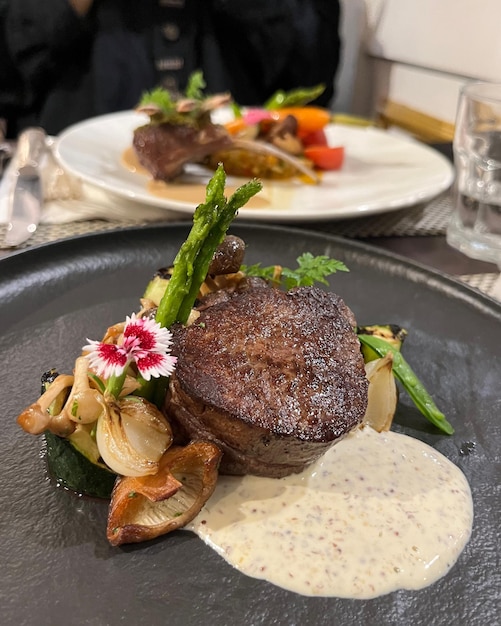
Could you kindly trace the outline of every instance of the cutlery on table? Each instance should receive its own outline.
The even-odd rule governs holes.
[[[43,193],[41,175],[41,170],[46,152],[46,133],[40,128],[29,128],[21,133],[18,139],[16,150],[12,160],[13,169],[12,174],[13,178],[8,199],[8,207],[7,230],[3,243],[3,247],[14,247],[21,244],[31,237],[36,230],[39,222],[43,203]]]

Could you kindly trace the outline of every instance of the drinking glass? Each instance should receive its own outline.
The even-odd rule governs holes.
[[[460,92],[453,145],[454,162],[456,173],[453,196],[454,200],[454,211],[447,229],[447,242],[472,258],[495,263],[501,266],[501,84],[478,82],[465,84]]]

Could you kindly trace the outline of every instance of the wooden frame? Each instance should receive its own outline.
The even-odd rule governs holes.
[[[452,142],[454,134],[454,125],[450,123],[413,109],[405,105],[389,100],[387,100],[377,114],[376,121],[377,125],[384,128],[398,127],[424,142],[429,143],[445,143]]]

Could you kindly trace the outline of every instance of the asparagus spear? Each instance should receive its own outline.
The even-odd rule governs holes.
[[[262,186],[258,180],[251,181],[238,188],[228,201],[224,195],[226,175],[221,164],[207,185],[205,202],[197,207],[194,213],[192,227],[188,236],[177,254],[173,264],[173,271],[157,310],[156,320],[160,325],[168,328],[175,322],[186,323],[201,286],[206,277],[214,252],[223,239],[238,209],[244,205],[250,198],[261,190]],[[163,401],[168,381],[162,378],[143,381],[137,393],[151,400],[159,406]]]
[[[205,203],[201,204],[196,208],[193,218],[193,226],[186,240],[181,247],[175,259],[173,272],[157,311],[156,321],[165,327],[169,327],[175,322],[186,322],[201,285],[205,279],[214,251],[223,239],[238,209],[246,203],[250,198],[261,190],[262,186],[259,181],[251,181],[238,188],[227,202],[224,193],[226,176],[223,168],[220,164],[207,186]]]
[[[396,348],[383,339],[373,335],[357,334],[361,343],[369,347],[377,353],[379,357],[384,357],[387,353],[391,351],[393,355],[393,371],[395,376],[402,384],[417,407],[426,418],[433,424],[445,433],[450,435],[454,433],[454,429],[445,416],[438,408],[420,380],[418,378],[397,348]]]
[[[230,198],[226,201],[222,193],[224,189],[224,179],[222,185],[217,193],[221,192],[222,202],[218,205],[221,207],[219,216],[216,222],[206,238],[197,257],[196,262],[193,267],[193,274],[190,288],[183,300],[179,310],[178,321],[185,323],[188,318],[201,286],[207,275],[208,270],[215,251],[217,247],[222,241],[238,210],[242,206],[254,195],[261,189],[261,184],[257,181],[251,181],[243,185],[236,190]]]

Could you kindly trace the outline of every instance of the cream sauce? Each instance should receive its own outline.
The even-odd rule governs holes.
[[[129,171],[147,177],[146,188],[147,192],[157,197],[167,199],[171,201],[186,203],[197,205],[205,201],[206,193],[206,186],[209,177],[202,177],[200,182],[193,181],[176,183],[152,180],[148,171],[140,164],[132,147],[130,146],[123,152],[121,161],[124,167]],[[257,209],[270,207],[270,201],[265,193],[261,192],[248,200],[245,207]],[[228,198],[237,188],[238,185],[227,184],[225,187],[225,193]]]
[[[392,432],[378,434],[368,426],[350,434],[334,446],[319,460],[302,473],[281,479],[251,477],[220,477],[215,492],[197,517],[187,528],[192,530],[234,567],[252,577],[264,579],[278,586],[307,596],[331,596],[367,599],[399,589],[417,589],[427,586],[446,574],[456,561],[470,536],[473,518],[473,507],[469,486],[462,472],[445,457],[419,440]]]

